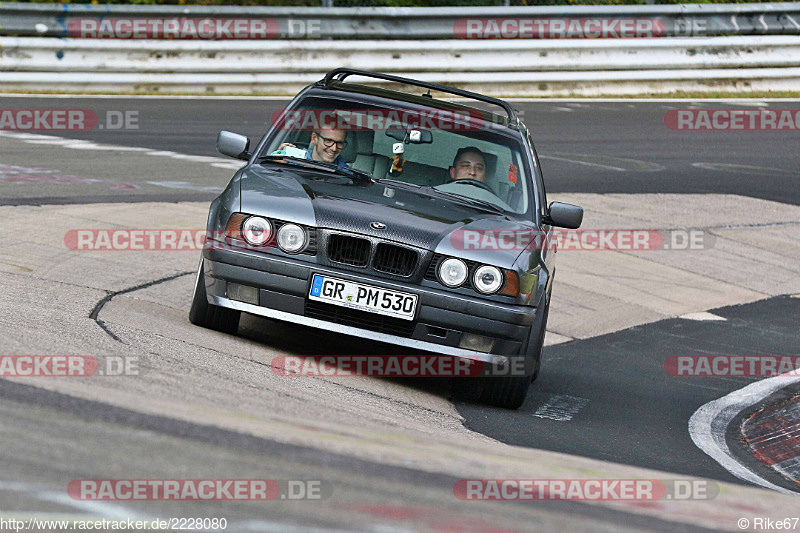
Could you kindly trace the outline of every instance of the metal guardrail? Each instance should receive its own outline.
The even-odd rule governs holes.
[[[695,38],[507,41],[330,41],[323,48],[316,41],[194,41],[22,38],[0,37],[0,81],[7,79],[10,72],[160,73],[277,74],[323,73],[338,66],[388,73],[422,72],[437,73],[482,73],[500,75],[525,72],[540,74],[545,72],[662,70],[800,67],[800,38],[793,36]]]
[[[685,90],[705,91],[770,90],[800,90],[800,39],[794,36],[756,36],[744,37],[515,41],[328,41],[324,48],[314,41],[195,41],[71,39],[0,37],[0,89],[91,91],[155,91],[160,92],[293,94],[306,85],[318,80],[331,68],[340,66],[391,73],[432,82],[448,84],[489,95],[508,96],[623,94]]]
[[[657,22],[661,37],[694,37],[699,36],[800,34],[800,3],[643,5],[605,6],[462,7],[440,8],[327,8],[139,5],[42,4],[9,2],[0,4],[0,35],[67,37],[75,36],[76,21],[88,18],[102,19],[125,18],[141,19],[154,18],[176,18],[189,19],[249,17],[267,19],[274,23],[276,30],[269,38],[291,39],[398,40],[467,38],[463,31],[466,21],[514,19],[518,21],[563,21],[568,25],[570,20],[591,19],[651,19]],[[489,30],[472,36],[496,35]]]
[[[623,94],[676,91],[800,90],[800,3],[592,6],[413,8],[320,8],[2,3],[0,7],[0,90],[156,92],[293,94],[337,66],[395,74],[427,81],[448,84],[489,95],[508,96]],[[191,39],[167,39],[166,32],[143,39],[124,38],[119,22],[139,21],[151,31],[166,20],[199,28],[203,19],[224,23],[246,19],[245,28],[269,29],[260,39],[245,32],[242,39],[205,38],[198,30]],[[476,27],[485,30],[479,37],[493,36],[488,28],[502,28],[509,28],[540,27],[587,30],[605,21],[609,28],[636,27],[650,28],[641,38],[469,38]],[[72,38],[77,29],[115,27],[115,38]]]
[[[800,68],[782,69],[724,69],[667,71],[655,70],[631,71],[597,71],[554,73],[509,73],[505,75],[481,74],[473,75],[452,73],[441,75],[411,72],[403,73],[407,77],[464,88],[468,90],[498,97],[588,96],[630,95],[676,92],[798,91],[800,86]],[[65,73],[55,76],[51,73],[31,72],[5,74],[0,80],[0,91],[17,90],[53,92],[91,92],[100,93],[145,91],[163,94],[178,93],[183,94],[214,95],[219,94],[292,96],[302,88],[322,78],[323,73],[269,74],[204,74],[118,73]]]

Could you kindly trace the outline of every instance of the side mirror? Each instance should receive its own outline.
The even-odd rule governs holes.
[[[223,130],[219,132],[217,139],[216,147],[219,152],[224,155],[243,160],[249,160],[252,154],[248,152],[250,141],[246,136]]]
[[[570,204],[558,202],[552,202],[548,209],[548,214],[545,218],[545,223],[555,226],[570,229],[576,229],[580,227],[583,219],[583,208]]]

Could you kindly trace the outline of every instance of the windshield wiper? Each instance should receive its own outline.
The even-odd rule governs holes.
[[[478,199],[475,199],[440,190],[430,186],[425,186],[398,180],[383,178],[385,179],[374,179],[378,184],[389,185],[404,187],[409,189],[416,190],[426,193],[434,193],[435,196],[442,196],[460,201],[462,203],[466,203],[476,207],[480,207],[503,215],[507,214],[503,209],[490,202]]]
[[[277,162],[289,165],[326,171],[335,174],[352,178],[355,181],[372,183],[376,181],[370,173],[347,167],[341,167],[332,163],[325,162],[307,159],[296,158],[291,156],[279,155],[270,155],[259,158],[259,162]]]
[[[388,178],[383,178],[374,180],[379,183],[389,185],[393,185],[406,186],[410,188],[417,189],[421,188],[424,186],[416,184]]]
[[[507,216],[505,211],[500,207],[488,201],[467,197],[457,194],[440,190],[430,186],[424,186],[423,188],[427,191],[434,191],[438,194],[472,206],[482,208],[504,216]]]
[[[498,214],[506,216],[505,211],[498,206],[487,201],[467,197],[437,189],[431,186],[425,186],[397,180],[383,178],[385,179],[374,179],[378,183],[384,185],[398,186],[428,194],[433,193],[432,196],[447,197],[445,198],[456,200],[461,203],[491,211]]]
[[[388,178],[384,178],[378,179],[376,177],[375,182],[386,187],[394,187],[404,189],[409,191],[418,192],[422,192],[424,193],[427,192],[421,189],[427,189],[428,187],[421,185]]]

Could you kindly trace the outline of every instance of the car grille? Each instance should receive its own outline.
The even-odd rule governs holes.
[[[309,231],[308,235],[309,241],[305,249],[302,253],[312,255],[316,255],[317,247],[317,234],[315,228],[307,228]]]
[[[431,259],[429,266],[424,275],[424,279],[430,281],[438,281],[437,273],[437,269],[439,262],[443,256],[442,254],[434,254]]]
[[[323,230],[319,239],[323,253],[331,263],[359,269],[368,269],[385,276],[397,278],[411,278],[416,274],[421,276],[422,272],[418,272],[421,260],[427,260],[428,254],[409,247],[398,245],[375,238],[342,233],[336,233]]]
[[[417,262],[417,252],[413,250],[385,243],[378,243],[375,255],[373,259],[373,268],[377,271],[399,276],[406,277],[411,276],[414,272]]]
[[[339,324],[402,337],[410,337],[413,332],[415,323],[411,321],[329,304],[312,301],[306,301],[305,314],[308,317],[333,322]]]
[[[365,239],[357,238],[345,235],[332,234],[328,242],[327,249],[328,257],[331,261],[359,267],[363,267],[368,264],[370,253],[370,242]]]

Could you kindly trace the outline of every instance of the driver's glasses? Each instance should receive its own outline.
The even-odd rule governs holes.
[[[326,148],[330,148],[335,144],[337,149],[342,150],[347,144],[347,140],[339,141],[328,138],[324,136],[317,132],[315,132],[318,137],[322,139],[323,144]]]

